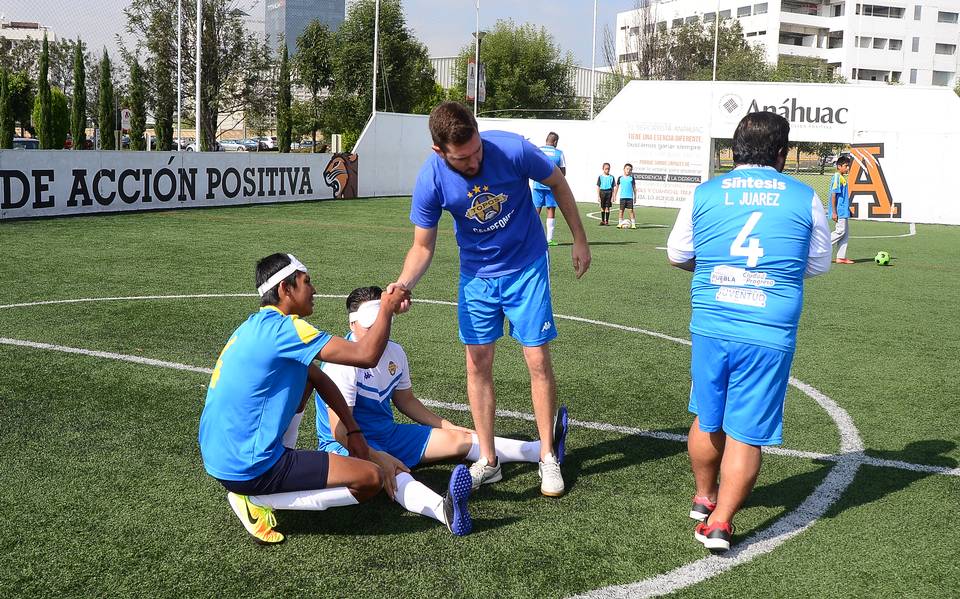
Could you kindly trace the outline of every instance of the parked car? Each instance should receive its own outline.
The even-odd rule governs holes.
[[[34,138],[13,137],[13,150],[39,150],[40,148],[38,139]]]
[[[257,151],[264,150],[268,149],[268,148],[265,142],[262,142],[256,139],[245,139],[240,142],[246,147],[247,151]]]
[[[247,147],[239,140],[221,140],[219,143],[223,151],[230,152],[234,152],[247,151]]]
[[[264,142],[269,150],[277,149],[277,140],[276,136],[265,136],[267,137],[262,137],[256,138],[260,141]]]
[[[197,145],[195,141],[186,146],[185,149],[187,151],[197,151]],[[223,146],[219,142],[215,142],[215,148],[211,151],[220,152],[224,151]]]

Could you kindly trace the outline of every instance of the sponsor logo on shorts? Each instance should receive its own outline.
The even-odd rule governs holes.
[[[545,333],[551,329],[553,325],[550,321],[545,321],[541,329],[541,333]]]

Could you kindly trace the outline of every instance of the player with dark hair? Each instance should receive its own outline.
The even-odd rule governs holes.
[[[547,208],[546,225],[546,237],[548,246],[558,245],[553,239],[555,227],[555,215],[557,204],[550,187],[539,181],[534,180],[532,187],[533,202],[539,216],[543,207]],[[556,132],[551,132],[546,137],[545,144],[539,148],[559,169],[564,176],[566,175],[566,165],[564,153],[556,147],[560,136]]]
[[[371,448],[388,453],[402,461],[409,468],[426,463],[450,460],[478,460],[480,444],[474,431],[454,424],[431,411],[413,393],[408,360],[403,348],[390,340],[379,362],[374,368],[359,368],[325,362],[322,368],[338,387]],[[466,467],[460,464],[453,470],[445,494],[440,496],[405,472],[396,476],[396,501],[406,509],[438,520],[456,535],[467,535],[472,528],[466,501],[472,487],[472,479]],[[347,340],[362,342],[380,309],[381,288],[377,287],[362,287],[351,292],[346,301],[350,331]],[[540,441],[523,441],[496,437],[495,444],[498,459],[504,462],[539,462]],[[319,449],[346,455],[347,451],[331,434],[340,421],[337,412],[318,402],[316,416]],[[561,415],[554,443],[554,454],[562,461],[566,434],[566,419]],[[392,405],[415,423],[402,424],[395,421]]]
[[[849,230],[848,223],[851,213],[849,199],[849,188],[847,178],[852,162],[850,155],[844,154],[839,156],[836,162],[837,171],[834,175],[831,182],[831,190],[830,213],[835,225],[831,238],[832,244],[837,245],[836,264],[853,264],[854,262],[846,257],[849,237]]]
[[[632,173],[632,164],[626,163],[623,168],[623,175],[617,178],[613,195],[619,199],[620,205],[618,228],[623,229],[636,229],[635,214],[635,210],[634,206],[636,194],[636,183]],[[625,220],[626,209],[630,211],[630,218]]]
[[[737,126],[733,141],[736,169],[698,185],[690,201],[682,207],[668,241],[668,258],[674,266],[694,272],[691,287],[692,316],[690,326],[692,343],[690,410],[695,416],[688,435],[688,447],[696,488],[690,517],[698,520],[694,537],[710,550],[729,550],[733,532],[732,519],[752,490],[761,466],[761,446],[782,443],[783,407],[802,304],[804,278],[826,273],[830,268],[831,246],[823,205],[811,187],[782,173],[788,150],[789,122],[772,112],[759,112],[746,115]]]
[[[451,213],[461,257],[458,302],[459,336],[466,349],[467,393],[479,442],[480,459],[471,466],[474,486],[501,479],[494,438],[495,400],[493,380],[494,342],[504,334],[505,317],[510,319],[512,336],[520,342],[531,379],[531,393],[541,446],[540,465],[541,493],[558,497],[565,491],[558,458],[553,452],[556,408],[556,386],[548,343],[557,336],[552,310],[546,239],[531,198],[529,180],[541,181],[550,188],[573,236],[572,256],[575,274],[579,279],[590,265],[590,250],[573,195],[561,170],[537,148],[516,134],[499,131],[480,132],[471,111],[457,102],[443,102],[431,112],[429,123],[434,153],[421,168],[414,190],[410,218],[414,225],[414,239],[398,280],[387,288],[413,289],[427,270],[434,255],[438,225],[443,209]]]
[[[379,361],[388,339],[392,315],[407,296],[403,289],[383,296],[379,313],[363,342],[351,342],[320,331],[299,317],[312,315],[315,290],[305,266],[290,254],[274,254],[257,262],[255,279],[262,307],[235,330],[220,354],[210,380],[199,429],[199,442],[205,470],[228,490],[228,501],[248,532],[260,543],[280,543],[285,537],[272,528],[277,524],[272,509],[319,510],[370,500],[385,484],[391,496],[395,492],[393,473],[406,468],[391,456],[370,450],[336,385],[312,362],[317,359],[369,368]],[[352,457],[295,449],[297,432],[306,401],[314,389],[341,418],[337,433]]]

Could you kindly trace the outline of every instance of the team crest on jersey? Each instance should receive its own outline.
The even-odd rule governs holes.
[[[494,194],[489,191],[489,186],[483,186],[475,185],[472,189],[467,192],[467,197],[472,200],[471,207],[465,214],[466,218],[471,218],[482,224],[489,222],[497,218],[501,212],[503,204],[508,201],[508,197],[504,194]]]
[[[392,376],[396,374],[397,368],[398,368],[396,363],[392,361],[390,361],[388,365],[388,370],[390,375]]]

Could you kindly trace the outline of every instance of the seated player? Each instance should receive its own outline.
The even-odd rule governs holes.
[[[452,424],[425,407],[413,394],[406,354],[399,344],[389,341],[380,362],[373,368],[359,368],[329,363],[323,364],[322,369],[338,387],[371,448],[389,453],[410,469],[422,463],[464,459],[475,462],[481,456],[475,431]],[[484,470],[458,466],[451,477],[448,494],[455,499],[450,507],[463,506],[464,524],[459,526],[451,522],[442,498],[407,473],[397,474],[395,498],[405,509],[443,521],[454,534],[468,534],[472,525],[466,507],[466,497],[460,495],[464,481],[468,492],[479,487],[481,483],[492,483],[502,479],[499,469],[494,477],[483,478]],[[383,291],[378,287],[362,287],[351,292],[346,301],[351,333],[345,338],[360,343],[370,335],[381,307]],[[540,441],[524,441],[495,437],[495,448],[499,462],[523,462],[538,463],[540,459]],[[317,430],[320,449],[341,454],[347,453],[342,444],[330,433],[343,425],[339,414],[317,401]],[[568,424],[566,408],[561,406],[557,417],[554,452],[559,462],[563,462]],[[394,421],[391,400],[400,411],[419,424],[399,424]]]
[[[320,331],[298,317],[312,315],[315,291],[305,266],[290,254],[272,254],[256,264],[256,281],[262,307],[235,330],[222,350],[211,377],[199,427],[199,443],[205,470],[228,490],[228,501],[248,532],[260,543],[280,543],[285,537],[273,528],[277,524],[272,509],[317,510],[358,503],[372,498],[384,485],[393,494],[395,472],[406,468],[386,453],[371,452],[335,384],[312,362],[317,359],[365,367],[376,366],[387,343],[392,316],[407,295],[404,291],[383,296],[381,306],[383,313],[377,315],[362,342],[352,342]],[[316,388],[341,420],[349,456],[293,449],[305,401]]]

